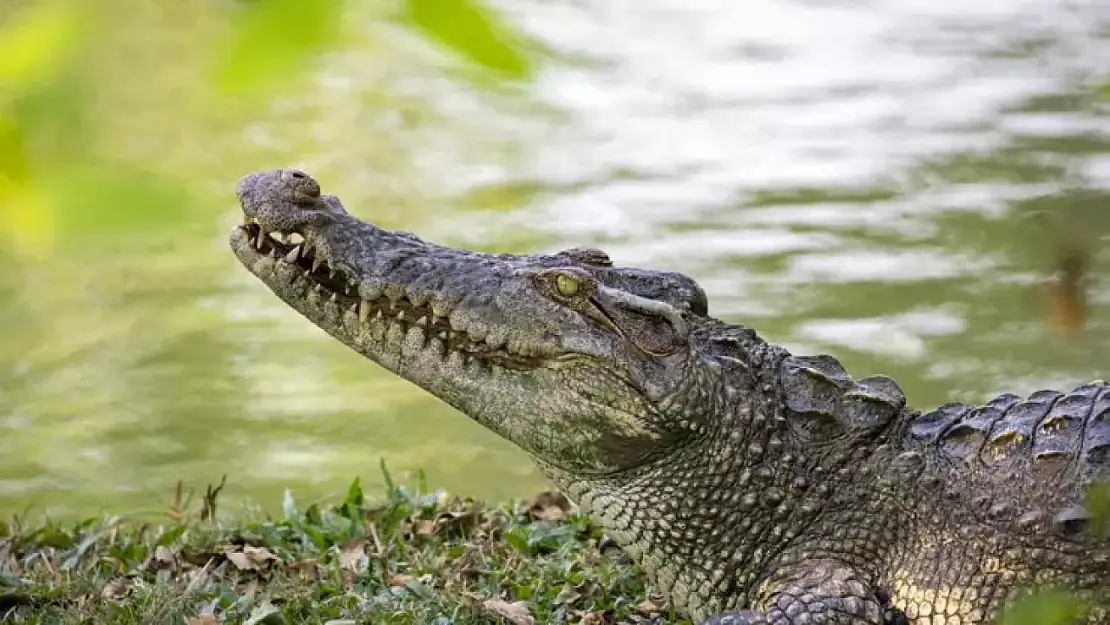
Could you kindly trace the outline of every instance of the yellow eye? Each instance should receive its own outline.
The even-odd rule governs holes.
[[[564,274],[558,274],[555,281],[556,287],[561,295],[568,297],[575,295],[579,289],[579,280],[571,276]]]

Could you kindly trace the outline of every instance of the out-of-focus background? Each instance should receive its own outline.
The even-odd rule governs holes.
[[[748,325],[794,351],[833,353],[855,374],[894,375],[917,406],[1075,384],[1110,374],[1110,3],[1087,0],[795,0],[499,0],[317,1],[7,0],[0,10],[0,512],[69,515],[158,509],[180,479],[197,486],[228,473],[227,497],[278,508],[286,486],[302,501],[342,491],[357,473],[372,487],[382,458],[398,473],[424,467],[430,482],[456,492],[495,499],[526,494],[544,482],[524,454],[419,390],[349,351],[285,306],[238,265],[225,241],[239,218],[233,185],[247,171],[285,166],[304,167],[360,217],[450,245],[519,253],[588,244],[605,248],[618,263],[685,271],[706,287],[713,315]]]

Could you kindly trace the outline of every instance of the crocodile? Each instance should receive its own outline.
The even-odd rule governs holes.
[[[940,623],[955,625],[988,622],[1032,588],[1055,586],[1070,588],[1088,623],[1109,623],[1110,540],[1087,498],[1088,488],[1105,478],[1110,461],[1110,384],[1098,379],[1066,391],[1042,390],[1023,397],[1006,392],[978,406],[951,403],[926,411],[912,409],[895,381],[879,374],[855,379],[830,355],[797,355],[759,337],[753,329],[711,317],[705,290],[683,273],[618,266],[600,249],[585,247],[544,254],[491,254],[458,249],[360,221],[304,171],[286,169],[247,174],[236,189],[244,218],[230,233],[230,245],[241,263],[284,302],[343,344],[437,397],[527,452],[541,471],[627,553],[678,612],[706,625]]]

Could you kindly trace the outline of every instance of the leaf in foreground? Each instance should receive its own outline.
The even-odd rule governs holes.
[[[69,55],[74,52],[78,31],[79,19],[75,5],[59,2],[41,2],[15,12],[0,28],[0,87],[10,89],[18,85],[41,80],[59,70]]]
[[[534,619],[530,612],[527,602],[522,601],[518,601],[510,603],[500,600],[487,600],[483,602],[483,607],[491,613],[496,614],[505,618],[515,625],[534,625]]]
[[[505,25],[494,11],[480,4],[479,0],[406,0],[404,17],[414,26],[457,53],[486,68],[513,79],[527,79],[531,77],[533,69],[529,59],[511,43],[511,29]]]
[[[997,622],[1000,625],[1070,625],[1081,621],[1087,606],[1065,590],[1045,589],[1019,599],[1001,615]]]
[[[241,4],[242,12],[236,19],[227,42],[214,50],[212,80],[216,87],[226,93],[240,94],[263,88],[288,76],[291,70],[303,65],[311,55],[323,49],[326,42],[334,38],[343,6],[342,0],[258,0]]]

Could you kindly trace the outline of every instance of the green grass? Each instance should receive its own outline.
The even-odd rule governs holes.
[[[7,623],[89,623],[210,625],[221,623],[276,625],[284,623],[485,624],[579,623],[586,625],[661,623],[688,625],[643,584],[641,572],[584,517],[574,513],[564,496],[549,492],[494,507],[472,500],[429,491],[421,474],[415,489],[394,482],[383,465],[387,487],[382,499],[367,499],[357,478],[340,504],[328,506],[313,504],[301,510],[287,492],[280,519],[255,510],[231,516],[216,514],[220,486],[209,486],[195,507],[179,485],[160,522],[102,517],[71,523],[42,520],[31,527],[19,519],[0,523],[0,621]],[[1002,625],[1060,625],[1073,622],[1086,606],[1064,591],[1046,589],[1017,602],[999,621]],[[1110,500],[1110,490],[1095,490],[1088,505],[1101,512]]]
[[[184,500],[180,486],[160,523],[102,517],[71,523],[41,521],[30,527],[19,520],[0,524],[0,621],[7,623],[89,623],[209,625],[216,623],[276,624],[281,623],[418,623],[422,624],[569,623],[687,623],[652,600],[639,572],[586,518],[574,514],[561,496],[550,493],[496,507],[426,489],[422,477],[415,489],[394,483],[386,472],[388,488],[381,499],[366,498],[357,478],[340,504],[328,506],[311,505],[301,510],[287,494],[280,519],[255,511],[229,518],[216,512],[219,487],[211,487],[194,507]]]

